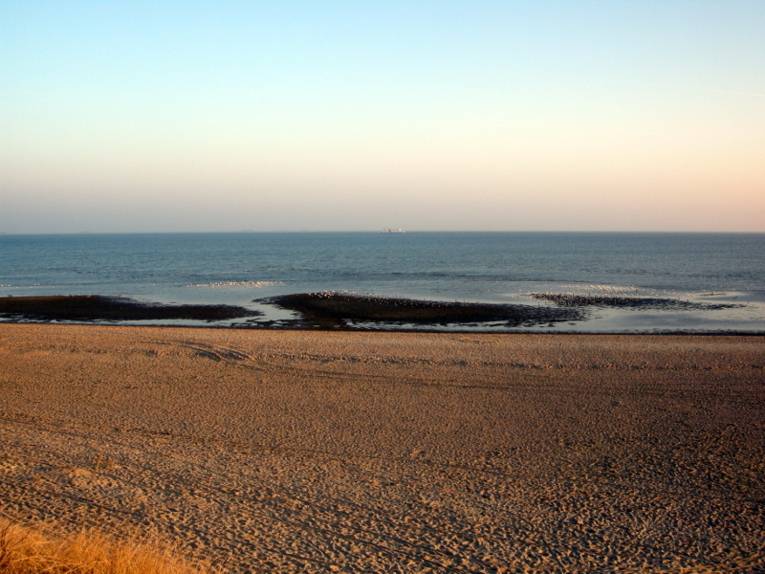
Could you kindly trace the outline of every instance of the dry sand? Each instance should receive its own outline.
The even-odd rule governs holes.
[[[117,532],[132,528],[155,530],[179,543],[189,556],[207,558],[228,571],[479,572],[630,572],[634,571],[765,572],[765,337],[575,336],[288,332],[3,324],[0,328],[0,512],[17,520],[55,519],[67,527],[93,526]]]

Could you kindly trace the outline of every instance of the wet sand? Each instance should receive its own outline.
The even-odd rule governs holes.
[[[91,525],[114,533],[133,528],[156,531],[180,544],[188,556],[208,559],[228,571],[469,572],[762,572],[765,565],[765,337],[741,337],[440,334],[273,331],[0,324],[0,513],[17,520],[54,519],[70,529]]]

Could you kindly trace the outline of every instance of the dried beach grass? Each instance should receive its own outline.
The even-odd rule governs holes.
[[[91,530],[55,537],[47,527],[31,528],[0,519],[0,574],[188,574],[209,572],[206,568],[191,564],[176,555],[171,548],[158,542],[142,541],[133,538],[117,540]]]

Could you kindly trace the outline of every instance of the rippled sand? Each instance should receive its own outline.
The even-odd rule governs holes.
[[[191,557],[205,558],[230,571],[532,572],[659,571],[757,572],[765,569],[765,337],[570,336],[288,332],[0,324],[0,512],[17,520],[54,519],[69,527],[94,526],[107,530],[152,529],[179,543]]]

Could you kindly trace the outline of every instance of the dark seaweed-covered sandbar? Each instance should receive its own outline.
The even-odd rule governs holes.
[[[562,307],[602,307],[669,310],[717,310],[744,307],[740,304],[718,303],[702,303],[670,298],[611,296],[583,295],[547,293],[535,293],[531,295],[534,299],[550,301]]]
[[[0,316],[17,320],[48,321],[120,321],[143,320],[193,320],[214,321],[259,316],[260,312],[242,307],[225,305],[169,304],[147,303],[127,298],[92,295],[73,295],[71,296],[40,296],[6,297],[0,298]]]
[[[466,302],[434,301],[370,296],[332,292],[315,292],[291,294],[258,300],[258,302],[267,303],[301,313],[306,321],[326,325],[338,324],[345,325],[347,321],[428,325],[460,324],[487,322],[504,322],[506,326],[526,326],[584,319],[584,314],[581,310],[516,304],[493,304]]]

